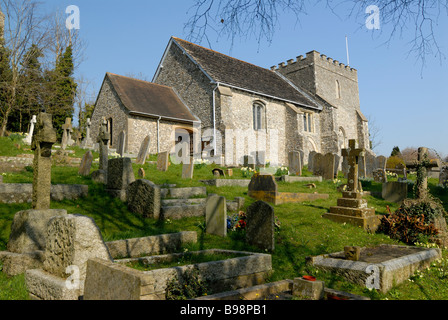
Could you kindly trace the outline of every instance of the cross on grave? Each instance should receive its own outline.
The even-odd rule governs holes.
[[[97,141],[99,144],[99,151],[100,155],[99,164],[99,169],[102,170],[107,170],[108,158],[108,143],[110,139],[110,134],[107,127],[107,122],[104,118],[103,121],[101,125],[100,132],[98,136]]]
[[[418,199],[426,198],[428,190],[427,189],[427,169],[440,166],[437,159],[429,159],[428,154],[428,149],[424,147],[420,147],[418,150],[418,158],[417,162],[406,163],[406,167],[412,169],[416,169],[417,173],[417,178],[415,186],[415,194]]]
[[[31,150],[34,150],[33,171],[33,183],[32,204],[32,208],[38,210],[50,209],[51,177],[51,150],[52,146],[56,141],[56,132],[52,124],[52,114],[40,113],[37,118],[36,128],[36,132],[32,140]]]
[[[71,118],[66,118],[65,124],[62,126],[63,132],[61,146],[64,151],[68,143],[71,138],[71,132],[73,131],[71,122]]]
[[[348,177],[347,190],[352,192],[356,192],[360,191],[358,181],[358,174],[359,158],[365,155],[365,149],[360,148],[356,150],[356,140],[349,140],[349,148],[342,150],[342,156],[347,157],[349,170]]]

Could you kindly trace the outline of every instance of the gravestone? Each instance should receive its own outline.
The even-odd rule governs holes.
[[[68,145],[69,146],[73,145],[74,142],[71,137],[71,134],[73,131],[72,123],[71,118],[66,118],[65,123],[62,127],[63,131],[63,134],[61,143],[61,147],[64,151]]]
[[[55,216],[62,216],[67,215],[66,210],[58,209],[36,210],[31,210],[18,211],[14,216],[7,246],[7,250],[2,262],[3,266],[2,271],[9,276],[14,276],[19,274],[23,274],[26,270],[31,269],[42,268],[45,257],[45,249],[48,236],[47,231],[48,222]]]
[[[273,207],[263,201],[259,200],[248,206],[246,214],[246,240],[248,244],[253,245],[263,250],[273,251],[275,247],[275,239],[274,235],[275,229],[275,219]]]
[[[417,162],[406,163],[406,167],[409,168],[416,169],[417,173],[417,177],[415,185],[415,190],[416,198],[421,199],[426,198],[428,193],[427,178],[428,180],[427,171],[430,168],[439,167],[438,161],[434,160],[430,160],[428,157],[428,149],[424,147],[420,147],[418,150],[418,158]]]
[[[91,137],[91,119],[89,118],[87,118],[86,125],[86,135],[81,144],[81,147],[84,148],[93,148],[93,141]]]
[[[378,182],[383,183],[387,182],[387,176],[386,171],[387,170],[378,168],[373,171],[373,178],[375,182]]]
[[[308,156],[308,171],[313,172],[314,164],[314,156],[318,153],[315,151],[311,151]]]
[[[129,184],[127,191],[127,200],[129,211],[140,214],[142,217],[147,218],[159,219],[160,215],[161,205],[161,190],[159,186],[148,180],[144,179],[139,179]]]
[[[61,278],[65,279],[72,274],[65,273],[68,266],[75,266],[79,269],[80,295],[83,294],[87,260],[91,258],[99,258],[112,261],[99,229],[92,218],[86,216],[69,214],[69,215],[53,217],[48,224],[46,247],[45,252],[46,258],[44,262],[44,271]]]
[[[32,143],[32,139],[34,132],[34,128],[37,121],[37,116],[35,115],[34,114],[30,122],[30,126],[29,131],[27,136],[24,140],[25,143],[29,145]]]
[[[145,164],[148,154],[150,145],[150,138],[148,134],[142,142],[140,148],[136,161],[136,164],[140,164],[141,165]]]
[[[389,181],[382,184],[382,198],[387,201],[395,203],[402,203],[405,198],[406,200],[408,193],[408,186],[407,182],[393,181]]]
[[[110,134],[107,129],[107,122],[104,118],[103,120],[97,140],[99,144],[99,170],[103,170],[107,172],[108,159],[108,155],[109,151],[108,145],[110,138]]]
[[[108,158],[109,148],[108,146],[110,138],[110,134],[107,129],[107,120],[103,119],[97,139],[99,151],[99,169],[93,172],[92,173],[92,180],[97,183],[107,184],[107,174]]]
[[[295,175],[297,176],[301,176],[302,174],[302,165],[300,153],[297,151],[292,151],[288,153],[288,168],[290,173]]]
[[[117,153],[122,157],[124,156],[126,143],[126,133],[124,130],[119,133],[117,147]]]
[[[227,235],[227,215],[226,198],[214,194],[207,196],[205,213],[206,219],[206,233],[224,237]]]
[[[166,151],[159,153],[157,159],[157,170],[162,171],[166,171],[168,170],[169,160],[169,153]]]
[[[182,163],[182,178],[185,179],[193,179],[194,167],[194,163],[193,158],[190,158],[190,161],[187,161],[187,163]]]
[[[444,186],[442,187],[447,187],[448,185],[448,166],[442,166],[440,171],[439,178],[439,185]]]
[[[376,165],[375,169],[379,169],[386,170],[387,158],[385,156],[379,155],[381,156],[376,157]]]
[[[77,130],[74,134],[75,142],[76,146],[80,146],[81,144],[82,134],[78,131]]]
[[[89,149],[84,155],[81,161],[78,173],[79,174],[83,176],[88,176],[90,173],[91,167],[93,160],[93,156],[91,151]]]
[[[31,148],[34,152],[33,169],[33,183],[32,206],[33,209],[50,209],[51,178],[51,168],[52,164],[51,157],[51,149],[54,143],[56,143],[56,131],[53,127],[52,122],[52,114],[40,113],[37,118],[36,129],[36,134],[33,136]]]
[[[314,157],[313,155],[313,160],[312,171],[314,176],[322,176],[323,174],[323,158],[324,156],[320,153],[315,153]]]
[[[214,168],[212,171],[212,172],[214,176],[214,177],[218,178],[221,177],[225,177],[225,174],[223,170],[219,168]]]
[[[320,199],[328,199],[329,195],[328,194],[310,193],[298,193],[282,192],[278,192],[278,187],[276,182],[274,176],[270,175],[254,174],[252,177],[248,187],[248,196],[249,196],[258,200],[266,201],[274,204],[291,203],[307,201],[312,201]]]
[[[356,140],[349,140],[349,149],[342,149],[342,155],[347,158],[349,173],[348,171],[347,191],[342,191],[342,198],[337,199],[337,206],[331,206],[329,212],[322,216],[336,222],[349,223],[361,227],[365,230],[372,232],[375,232],[381,222],[375,214],[375,209],[367,207],[367,201],[362,198],[363,194],[360,185],[358,177],[358,162],[364,155],[365,149],[362,148],[356,149]]]
[[[135,181],[135,178],[132,166],[131,158],[116,158],[108,160],[107,182],[107,186],[106,190],[112,195],[119,198],[123,201],[127,201],[127,191],[129,184]]]
[[[254,157],[249,155],[246,155],[244,156],[243,167],[247,167],[250,168],[255,169],[256,166],[255,163]]]
[[[335,171],[337,168],[335,169],[335,155],[331,153],[328,153],[323,156],[321,166],[322,174],[322,178],[325,180],[333,180],[335,176]]]
[[[93,219],[79,215],[67,215],[65,216],[52,218],[48,224],[48,235],[45,250],[45,254],[46,258],[41,268],[32,269],[25,272],[25,281],[31,300],[80,300],[84,294],[84,287],[88,260],[95,258],[112,263],[112,259],[109,253],[108,249],[103,240],[100,232]]]

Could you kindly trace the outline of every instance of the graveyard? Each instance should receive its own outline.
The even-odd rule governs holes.
[[[448,271],[444,246],[437,246],[433,238],[420,238],[411,245],[416,254],[387,256],[383,260],[375,260],[379,268],[394,269],[393,258],[413,262],[406,267],[406,276],[395,284],[392,270],[387,285],[378,290],[367,287],[355,275],[356,281],[350,281],[347,273],[335,271],[327,266],[341,261],[349,265],[348,270],[357,270],[352,253],[344,255],[344,250],[375,252],[388,246],[407,246],[405,243],[377,230],[350,221],[354,215],[369,220],[373,213],[377,219],[399,210],[401,202],[383,200],[384,181],[358,176],[358,158],[363,152],[351,153],[348,176],[332,167],[329,179],[317,175],[306,165],[290,174],[281,169],[269,178],[269,183],[261,183],[253,194],[251,185],[265,175],[260,175],[257,167],[249,176],[245,167],[221,168],[218,164],[195,163],[187,170],[183,164],[173,164],[165,154],[163,159],[157,153],[135,158],[122,157],[113,150],[84,150],[80,144],[62,145],[54,139],[45,139],[52,125],[44,121],[31,146],[16,136],[0,138],[1,156],[4,157],[0,187],[4,194],[22,193],[23,185],[40,185],[28,200],[3,197],[0,204],[0,300],[79,299],[79,294],[61,289],[60,295],[51,295],[45,285],[64,282],[68,273],[62,272],[68,262],[83,258],[83,299],[166,299],[180,282],[175,277],[189,269],[175,261],[174,266],[130,267],[131,260],[148,265],[183,255],[228,254],[228,259],[220,257],[194,262],[204,279],[214,284],[207,288],[201,288],[199,296],[186,298],[221,299],[224,298],[305,300],[313,296],[314,299],[329,299],[335,296],[344,299],[426,300],[426,299],[448,299]],[[17,221],[22,216],[31,215],[28,209],[51,209],[57,217],[48,217],[48,235],[39,240],[47,253],[42,265],[35,256],[11,254],[14,246],[24,246],[21,238],[10,237],[17,231],[21,235]],[[422,170],[407,173],[405,198],[418,200],[428,194],[439,199],[445,211],[448,208],[448,194],[437,178],[422,177]],[[89,191],[75,197],[64,194],[56,197],[48,189],[57,185],[84,186]],[[88,242],[97,243],[97,249],[83,249],[83,230],[98,230],[98,234]],[[293,201],[266,201],[258,196],[275,190],[275,194],[290,195]],[[107,173],[105,179],[95,179],[94,173],[103,170]],[[391,174],[387,176],[388,182],[399,182],[401,178]],[[343,216],[336,219],[326,218],[334,211]],[[41,152],[36,142],[43,141],[46,152]],[[48,158],[36,164],[35,154]],[[56,250],[53,243],[61,244],[63,252]],[[319,265],[317,261],[327,261],[326,268]],[[365,267],[365,257],[356,262]],[[304,276],[314,276],[314,281],[304,280]],[[413,165],[421,168],[426,162],[423,161]],[[210,275],[223,275],[217,280]],[[13,184],[19,191],[9,190]],[[346,208],[332,211],[335,206]],[[107,151],[107,161],[101,158]]]

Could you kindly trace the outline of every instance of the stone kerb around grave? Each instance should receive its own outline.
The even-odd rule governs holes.
[[[126,259],[114,262],[96,258],[88,260],[86,283],[84,293],[84,300],[166,300],[166,290],[168,282],[177,276],[181,278],[189,270],[196,269],[199,273],[200,281],[207,281],[212,290],[217,292],[236,289],[244,287],[257,285],[265,282],[266,278],[272,271],[271,255],[267,254],[217,249],[210,249],[196,252],[189,254],[220,254],[239,255],[223,260],[145,271],[139,271],[123,264],[137,259]],[[169,255],[136,258],[151,264],[171,258],[182,254],[171,254]]]

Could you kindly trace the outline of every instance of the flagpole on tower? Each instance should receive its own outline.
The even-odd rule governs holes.
[[[349,50],[348,45],[348,38],[346,35],[345,39],[346,37],[346,44],[347,60],[347,66],[350,66]]]

